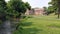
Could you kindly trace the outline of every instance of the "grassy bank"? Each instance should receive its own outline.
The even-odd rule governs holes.
[[[53,15],[48,15],[50,16],[35,16],[31,18],[25,19],[27,20],[23,23],[25,23],[23,27],[23,31],[22,29],[21,31],[21,34],[60,34],[60,19],[57,19],[57,17]],[[15,34],[20,34],[20,32],[17,31]],[[19,33],[17,33],[17,32],[18,32]]]

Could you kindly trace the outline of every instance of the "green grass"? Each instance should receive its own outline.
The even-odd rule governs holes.
[[[34,16],[33,18],[29,18],[24,22],[26,23],[28,23],[23,26],[23,30],[20,31],[22,31],[21,34],[60,34],[60,20],[58,19],[57,18],[57,17],[53,15],[48,15],[50,16]],[[25,27],[25,25],[26,25],[26,26]],[[18,33],[19,33],[19,32],[18,31]],[[16,34],[16,33],[15,32],[15,34]]]

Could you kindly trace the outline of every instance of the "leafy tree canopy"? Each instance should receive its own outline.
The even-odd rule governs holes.
[[[20,16],[20,15],[25,13],[28,8],[30,11],[31,7],[29,4],[29,3],[26,2],[25,4],[22,0],[10,0],[7,5],[8,7],[8,13],[7,11],[8,14],[16,17],[17,15],[17,17]]]

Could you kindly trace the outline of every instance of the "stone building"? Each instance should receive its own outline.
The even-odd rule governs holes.
[[[43,15],[44,11],[44,9],[42,8],[34,8],[34,15]]]
[[[28,10],[28,8],[25,14],[26,15],[43,15],[45,13],[43,8],[32,8],[34,9]]]

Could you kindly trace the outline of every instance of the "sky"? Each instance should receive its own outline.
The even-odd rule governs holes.
[[[41,8],[45,6],[48,7],[49,6],[48,3],[49,2],[52,0],[23,0],[21,1],[28,2],[31,6],[33,8],[37,7]],[[8,0],[7,0],[5,1],[10,1]]]

